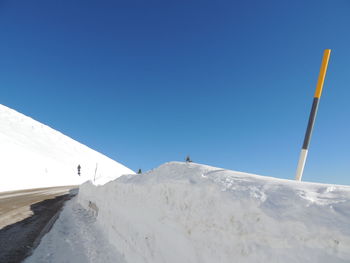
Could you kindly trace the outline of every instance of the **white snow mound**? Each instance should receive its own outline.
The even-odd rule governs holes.
[[[77,185],[91,179],[95,184],[102,184],[115,179],[123,174],[133,174],[134,172],[128,168],[97,152],[51,128],[9,108],[0,104],[0,158],[1,162],[0,169],[0,192],[14,190],[44,187],[68,185]],[[80,163],[81,169],[81,176],[78,175],[77,167]]]
[[[77,200],[95,216],[97,224],[111,244],[124,258],[126,263],[150,262],[155,263],[165,262],[208,263],[219,262],[224,263],[243,262],[350,262],[350,187],[344,186],[298,182],[254,175],[190,163],[170,162],[143,175],[126,175],[104,185],[96,187],[90,183],[82,184]]]

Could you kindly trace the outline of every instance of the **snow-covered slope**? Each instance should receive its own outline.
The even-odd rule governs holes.
[[[314,262],[350,262],[350,187],[344,186],[298,182],[254,175],[226,170],[203,165],[172,162],[163,165],[145,174],[124,176],[98,187],[88,183],[81,185],[78,201],[96,217],[96,224],[119,253],[124,256],[125,262],[135,263],[142,262],[184,262],[188,263],[239,262]],[[42,260],[51,255],[40,246],[36,253],[36,258],[42,252]],[[56,239],[48,233],[46,243]]]
[[[30,118],[7,107],[0,104],[0,183],[0,192],[12,190],[64,185],[74,185],[79,184],[87,180],[93,180],[97,184],[101,184],[114,179],[123,174],[132,174],[134,172],[124,166],[53,129]],[[77,173],[77,166],[81,164],[81,177]]]

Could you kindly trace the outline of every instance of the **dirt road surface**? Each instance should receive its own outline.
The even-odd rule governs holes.
[[[23,261],[40,242],[43,235],[48,232],[58,216],[64,202],[72,198],[78,191],[77,186],[67,186],[63,187],[55,187],[35,189],[7,192],[0,193],[0,262],[14,263]]]

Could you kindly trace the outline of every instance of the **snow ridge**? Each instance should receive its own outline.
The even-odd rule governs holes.
[[[77,200],[87,209],[91,211],[91,203],[98,209],[98,213],[94,213],[98,224],[109,241],[125,258],[126,262],[189,262],[248,262],[350,262],[350,187],[298,182],[254,175],[191,163],[170,162],[143,175],[129,175],[123,176],[103,186],[96,187],[89,183],[83,184]]]

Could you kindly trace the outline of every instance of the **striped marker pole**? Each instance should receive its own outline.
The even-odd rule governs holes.
[[[301,181],[306,160],[308,152],[308,149],[315,120],[320,99],[326,74],[328,63],[330,56],[331,50],[327,48],[324,52],[322,63],[317,84],[310,115],[306,132],[300,156],[296,173],[296,178],[294,178],[298,181]]]

